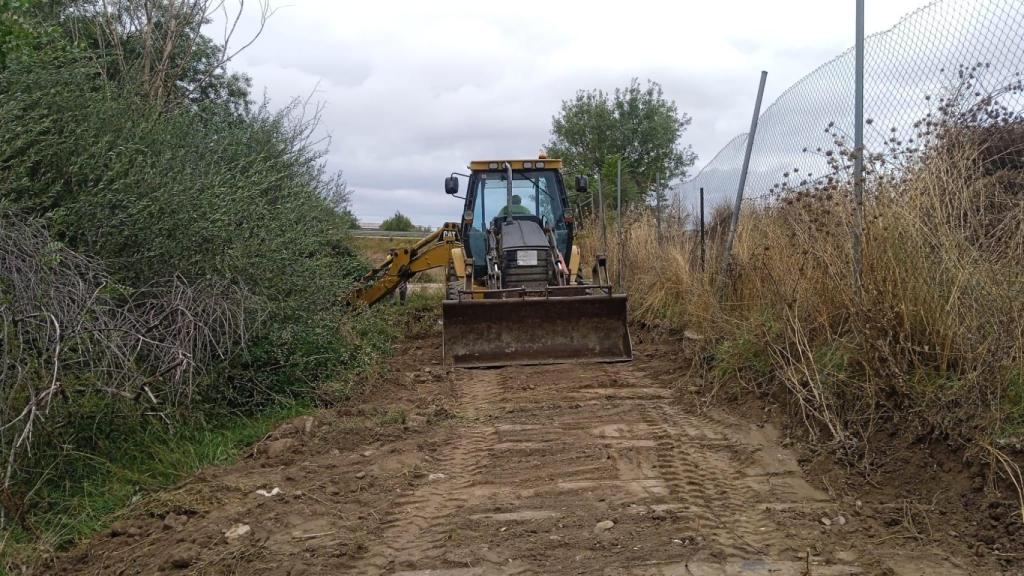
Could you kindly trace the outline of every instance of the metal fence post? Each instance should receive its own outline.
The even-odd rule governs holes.
[[[622,206],[621,171],[621,154],[617,159],[616,187],[617,201],[617,207],[616,211],[617,215],[618,256],[616,260],[617,267],[616,286],[622,286],[622,262],[624,258],[623,249],[623,237],[622,214],[621,210]]]
[[[854,288],[858,298],[862,292],[862,238],[864,223],[863,209],[864,183],[864,66],[864,51],[865,5],[864,0],[856,0],[855,88],[854,133],[854,196],[852,234],[852,261]]]
[[[704,200],[704,188],[700,186],[700,200],[699,204],[700,208],[700,270],[703,274],[705,270],[706,257],[705,236],[705,223]]]
[[[740,176],[731,222],[723,259],[719,281],[720,286],[724,281],[729,268],[732,249],[738,226],[739,218],[752,150],[756,134],[767,74],[766,70],[762,71],[751,124],[747,138],[745,154]]]
[[[677,190],[675,193],[675,201],[677,213],[676,215],[678,221],[677,226],[681,231],[685,226],[685,219],[686,215],[684,212],[682,197],[681,192]],[[680,180],[680,185],[684,184]]]
[[[601,176],[599,172],[596,176],[598,201],[599,205],[598,214],[601,224],[602,249],[602,254],[606,256],[608,253],[608,247],[606,226],[607,226],[601,181]]]
[[[659,246],[662,242],[662,194],[660,178],[660,174],[656,176],[656,205],[655,207],[656,235]]]

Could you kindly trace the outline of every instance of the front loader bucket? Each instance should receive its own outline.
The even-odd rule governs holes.
[[[627,321],[627,298],[623,295],[613,296],[612,295],[449,301],[443,301],[443,355],[457,367],[476,367],[584,362],[613,362],[633,359]]]

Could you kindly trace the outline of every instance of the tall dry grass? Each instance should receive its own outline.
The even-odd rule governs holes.
[[[731,265],[724,278],[718,277],[729,211],[716,213],[709,227],[707,268],[699,269],[698,234],[673,227],[658,232],[650,214],[641,211],[625,217],[621,242],[612,226],[608,249],[613,268],[621,260],[633,315],[641,321],[692,332],[686,343],[714,381],[738,383],[763,393],[784,395],[819,441],[862,458],[878,425],[896,426],[911,433],[935,432],[977,447],[1019,443],[1024,429],[1024,124],[1017,122],[1000,127],[947,128],[927,151],[918,151],[896,171],[885,168],[886,158],[876,157],[866,191],[862,291],[857,291],[852,269],[852,202],[850,190],[839,177],[808,187],[786,189],[772,202],[744,206]]]

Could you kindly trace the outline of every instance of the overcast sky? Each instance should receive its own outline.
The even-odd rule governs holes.
[[[804,74],[851,46],[854,33],[854,0],[717,0],[661,2],[643,0],[615,3],[562,1],[501,3],[482,1],[404,2],[385,1],[271,0],[276,11],[259,40],[232,63],[231,68],[251,75],[255,94],[265,93],[276,107],[298,96],[323,104],[322,130],[330,136],[329,169],[342,170],[353,191],[353,209],[362,222],[379,222],[399,209],[419,224],[435,225],[458,218],[462,202],[443,195],[442,179],[477,158],[534,156],[548,140],[552,115],[579,89],[612,89],[628,84],[631,77],[656,80],[694,122],[681,141],[699,153],[698,168],[731,138],[747,129],[760,69],[769,71],[765,106]],[[924,0],[867,0],[867,33],[888,29],[907,13],[925,4]],[[236,46],[254,29],[253,11],[234,36]]]

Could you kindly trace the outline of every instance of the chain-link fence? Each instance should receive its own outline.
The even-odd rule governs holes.
[[[1024,67],[1024,0],[938,0],[904,17],[890,30],[869,36],[865,44],[865,148],[867,154],[910,149],[923,145],[921,125],[970,77],[970,96],[995,98],[997,107],[1017,115],[1024,110],[1024,95],[1019,88]],[[830,159],[838,150],[852,148],[854,121],[854,52],[853,47],[796,82],[761,114],[752,152],[749,173],[744,192],[745,200],[767,200],[781,188],[801,186],[834,172]],[[673,200],[691,215],[697,215],[699,188],[704,188],[708,208],[733,201],[738,188],[747,135],[739,134],[721,149],[696,176],[672,188]],[[852,8],[849,29],[853,37]],[[1004,89],[1016,84],[1019,89]]]

